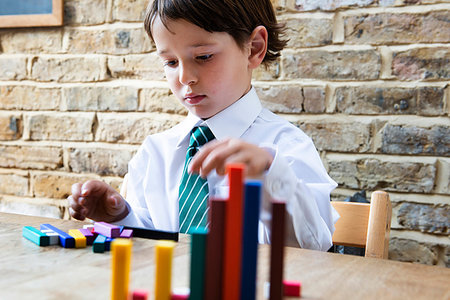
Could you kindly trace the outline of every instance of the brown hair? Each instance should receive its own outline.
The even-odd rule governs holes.
[[[183,19],[210,32],[225,32],[231,35],[241,49],[255,28],[260,25],[264,26],[268,32],[268,49],[263,62],[266,66],[280,56],[280,52],[288,42],[279,38],[283,33],[284,25],[278,23],[270,0],[160,0],[154,0],[148,6],[144,22],[144,26],[148,35],[153,39],[151,31],[152,23],[156,16],[160,17],[163,24],[167,26],[167,21],[172,20]]]

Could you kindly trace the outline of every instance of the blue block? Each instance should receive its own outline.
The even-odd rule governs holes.
[[[103,253],[105,250],[105,245],[107,237],[104,236],[100,234],[98,234],[98,235],[94,241],[93,243],[93,247],[92,248],[94,253]]]
[[[49,224],[41,224],[40,227],[41,231],[42,230],[48,229],[53,231],[59,235],[59,240],[62,247],[67,248],[74,248],[75,246],[75,239],[67,233]]]
[[[258,231],[259,215],[261,199],[261,182],[257,181],[249,181],[245,183],[244,194],[243,230],[242,243],[242,261],[241,284],[241,299],[252,300],[256,299],[256,281],[257,259],[258,235]]]

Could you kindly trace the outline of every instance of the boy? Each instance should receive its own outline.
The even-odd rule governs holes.
[[[134,158],[129,163],[129,176],[126,201],[111,187],[99,181],[74,184],[70,198],[70,213],[74,218],[82,220],[86,217],[96,220],[175,231],[187,232],[189,228],[207,224],[207,209],[206,204],[209,193],[225,195],[227,188],[225,165],[229,163],[243,163],[246,167],[246,176],[263,178],[264,194],[260,221],[259,238],[260,243],[270,242],[270,198],[286,200],[288,225],[287,244],[311,249],[328,250],[331,245],[331,235],[334,230],[335,214],[329,202],[329,194],[336,184],[327,174],[311,140],[301,130],[262,107],[251,83],[252,71],[262,63],[267,64],[276,59],[285,44],[279,37],[282,28],[277,22],[270,0],[225,1],[219,0],[155,0],[149,6],[145,20],[146,31],[155,43],[158,55],[162,59],[167,80],[173,93],[190,112],[185,120],[169,130],[147,137]]]

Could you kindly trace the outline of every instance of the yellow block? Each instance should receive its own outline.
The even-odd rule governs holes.
[[[112,261],[112,271],[111,294],[111,300],[126,300],[127,298],[129,283],[129,277],[131,261],[132,245],[132,241],[128,239],[117,238],[112,241],[111,245]]]
[[[161,240],[156,244],[155,255],[156,264],[155,275],[155,300],[165,300],[170,299],[171,295],[171,284],[172,266],[173,250],[176,242],[170,241],[165,241]]]
[[[75,239],[75,247],[78,248],[85,248],[86,246],[86,237],[77,229],[70,229],[68,233],[71,236]]]

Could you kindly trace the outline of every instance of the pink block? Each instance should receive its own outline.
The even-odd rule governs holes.
[[[132,292],[132,300],[147,300],[148,296],[148,291],[146,290],[141,289],[137,289]]]
[[[185,295],[187,294],[173,294],[172,292],[171,299],[172,300],[188,300],[189,298],[189,294]]]
[[[92,245],[92,244],[95,239],[94,235],[90,230],[86,228],[79,229],[79,231],[86,237],[86,241],[87,245]]]
[[[283,283],[284,296],[291,297],[300,297],[301,295],[301,282],[297,281],[290,281],[284,280]]]
[[[131,238],[133,235],[133,230],[129,229],[123,229],[123,231],[121,232],[119,237],[122,238]]]
[[[110,224],[105,222],[95,222],[94,225],[94,231],[99,234],[101,234],[107,237],[114,238],[119,237],[120,233],[120,227],[115,225]]]

